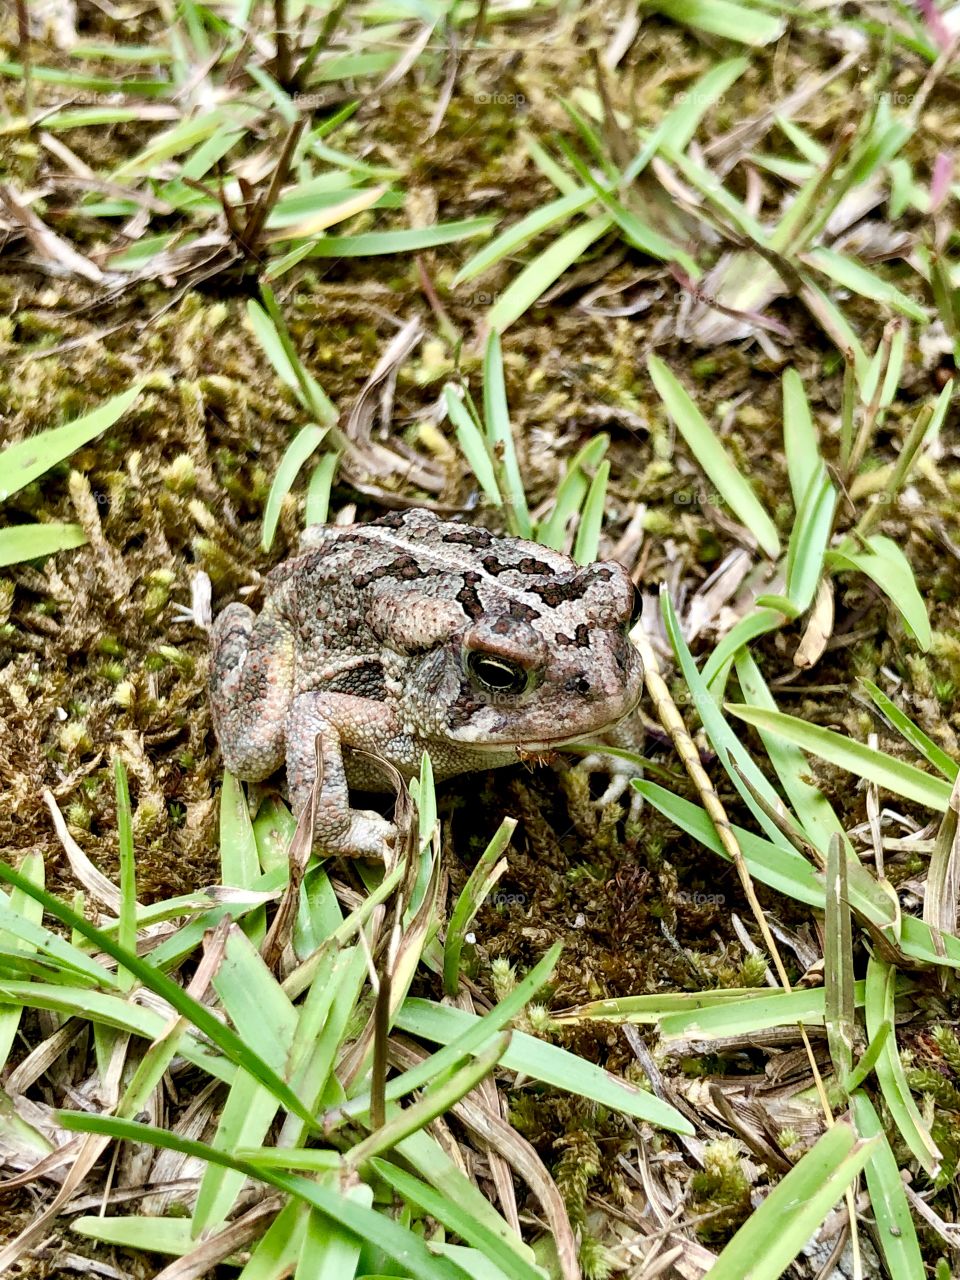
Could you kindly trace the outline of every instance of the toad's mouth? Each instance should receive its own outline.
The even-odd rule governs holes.
[[[458,744],[465,748],[482,753],[502,753],[513,750],[519,755],[545,754],[567,745],[579,744],[610,731],[634,712],[639,705],[642,694],[638,693],[636,699],[620,714],[601,724],[572,733],[545,736],[489,738],[472,740],[458,739]]]

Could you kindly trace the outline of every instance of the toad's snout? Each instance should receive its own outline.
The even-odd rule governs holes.
[[[581,668],[565,677],[562,686],[564,693],[585,703],[610,708],[610,718],[615,718],[632,710],[640,700],[643,670],[639,653],[627,638],[616,644],[611,661],[598,660],[585,662]]]

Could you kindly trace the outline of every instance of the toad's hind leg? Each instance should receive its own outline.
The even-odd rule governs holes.
[[[210,699],[214,725],[226,769],[242,779],[256,781],[266,778],[282,764],[285,757],[285,724],[293,687],[295,659],[293,637],[276,618],[263,613],[258,617],[248,607],[233,602],[217,616],[211,634]]]

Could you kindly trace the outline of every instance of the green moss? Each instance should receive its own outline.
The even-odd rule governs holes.
[[[739,1153],[739,1143],[734,1139],[722,1139],[707,1144],[703,1151],[704,1168],[693,1175],[689,1185],[691,1210],[698,1215],[708,1215],[708,1220],[698,1223],[696,1228],[699,1235],[707,1241],[725,1236],[742,1222],[750,1212],[750,1186],[743,1169]]]

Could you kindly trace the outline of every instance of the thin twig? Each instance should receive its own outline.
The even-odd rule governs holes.
[[[32,122],[34,102],[30,42],[29,20],[26,0],[16,0],[19,52],[22,70],[24,114],[29,128]]]

